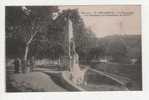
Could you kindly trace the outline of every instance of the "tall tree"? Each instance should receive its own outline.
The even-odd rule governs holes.
[[[47,25],[53,21],[52,17],[53,12],[57,12],[58,10],[58,8],[54,6],[35,6],[37,7],[31,6],[33,7],[29,6],[23,7],[17,6],[19,7],[6,7],[6,39],[9,38],[19,39],[19,40],[23,41],[25,49],[24,52],[24,57],[23,57],[25,62],[27,61],[28,57],[29,50],[31,47],[31,43],[34,42],[39,42],[45,39],[46,39],[45,33],[46,35],[47,31]]]

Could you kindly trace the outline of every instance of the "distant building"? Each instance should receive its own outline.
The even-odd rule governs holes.
[[[111,57],[113,56],[105,56],[103,57],[99,57],[95,59],[92,60],[92,62],[93,62],[96,63],[94,62],[99,63],[106,63],[111,62],[113,58]]]
[[[136,64],[137,63],[137,59],[136,58],[132,58],[131,60],[130,58],[131,64]]]
[[[100,59],[100,62],[105,63],[109,62],[108,59]]]
[[[112,61],[112,56],[105,56],[101,58],[98,60],[102,63],[107,63]]]

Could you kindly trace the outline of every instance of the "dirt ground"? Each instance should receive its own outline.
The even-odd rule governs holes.
[[[47,92],[62,91],[66,91],[66,90],[54,83],[52,79],[51,80],[50,76],[45,74],[41,72],[30,72],[26,74],[19,73],[21,74],[12,74],[12,73],[7,76],[7,92]]]

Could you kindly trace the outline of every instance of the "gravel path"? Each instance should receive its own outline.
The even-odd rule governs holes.
[[[8,76],[7,85],[7,91],[10,92],[43,92],[41,91],[46,92],[51,92],[62,91],[66,91],[66,90],[54,83],[50,76],[47,75],[41,72],[29,72],[31,73],[23,74],[10,74],[12,75]]]

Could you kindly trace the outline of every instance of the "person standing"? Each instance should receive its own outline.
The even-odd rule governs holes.
[[[15,73],[20,73],[20,71],[21,61],[19,57],[17,57],[14,62],[14,68],[15,72],[14,70]]]
[[[30,70],[32,73],[34,66],[35,61],[34,57],[31,57],[30,64]]]
[[[26,62],[23,58],[22,61],[22,73],[26,73]]]

